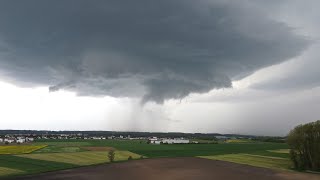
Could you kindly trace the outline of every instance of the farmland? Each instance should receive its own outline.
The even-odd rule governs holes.
[[[247,153],[261,155],[267,155],[279,157],[287,156],[278,153],[268,152],[268,150],[273,150],[286,149],[289,147],[283,143],[264,143],[260,142],[250,143],[231,143],[209,144],[187,144],[157,145],[147,144],[146,141],[134,140],[68,140],[68,142],[64,141],[54,140],[39,142],[35,144],[42,145],[47,144],[49,149],[52,146],[64,146],[73,147],[71,146],[86,147],[94,146],[97,147],[113,147],[119,150],[127,150],[137,154],[145,156],[150,158],[167,157],[186,157],[203,156],[216,155],[238,153]]]
[[[290,164],[288,152],[288,148],[287,144],[281,143],[275,143],[257,142],[251,141],[246,143],[245,141],[237,142],[198,144],[165,144],[159,145],[149,144],[144,140],[45,140],[32,143],[32,145],[19,146],[22,147],[19,152],[13,148],[18,146],[1,146],[8,151],[11,147],[13,153],[5,155],[0,155],[0,168],[9,170],[1,170],[0,176],[4,176],[30,174],[66,169],[83,166],[97,165],[98,164],[109,163],[107,156],[108,150],[115,150],[115,161],[127,161],[130,156],[134,159],[147,158],[195,157],[199,157],[207,159],[220,160],[233,162],[255,166],[262,167],[282,169],[290,170]],[[33,149],[28,152],[27,149]]]
[[[33,159],[49,161],[66,163],[71,164],[83,166],[84,165],[89,165],[105,163],[109,162],[110,161],[106,158],[108,152],[106,151],[86,151],[88,152],[67,153],[49,153],[35,154],[17,155],[20,157],[29,158]],[[130,155],[133,159],[137,159],[141,157],[140,156],[136,154],[126,151],[116,151],[115,154],[115,161],[122,161],[127,160]]]
[[[31,174],[43,172],[65,169],[76,167],[76,166],[71,164],[61,163],[49,161],[38,160],[27,158],[19,157],[12,155],[0,155],[0,167],[3,168],[7,168],[11,169],[11,173],[7,175]]]
[[[289,154],[289,149],[280,149],[278,150],[269,150],[269,152],[280,153],[285,154]]]
[[[85,151],[79,147],[65,146],[60,146],[48,145],[50,146],[45,146],[47,147],[34,151],[37,153],[60,153],[65,152],[63,153],[72,152],[80,152]]]
[[[202,158],[208,159],[225,161],[243,164],[260,167],[266,168],[279,169],[286,170],[290,169],[291,165],[291,161],[287,158],[272,157],[268,156],[264,156],[248,154],[226,154],[226,155],[206,156],[199,156]]]
[[[12,174],[16,174],[23,173],[23,171],[9,168],[1,167],[0,168],[0,176],[7,176]]]
[[[32,152],[43,148],[47,146],[45,145],[31,145],[33,146],[27,145],[12,145],[8,146],[0,146],[0,154],[21,154],[30,153]]]

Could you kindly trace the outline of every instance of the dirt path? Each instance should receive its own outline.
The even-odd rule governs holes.
[[[261,180],[301,180],[305,179],[310,180],[320,180],[320,175],[305,174],[273,171],[269,169],[259,168],[243,165],[226,162],[211,160],[196,158],[162,158],[160,159],[150,159],[133,161],[122,163],[107,164],[103,165],[66,170],[55,172],[47,173],[35,176],[23,177],[16,179],[39,180],[43,179],[46,180],[61,179],[83,180],[87,179],[90,180],[111,179],[124,180],[128,179],[133,180],[141,180],[145,179],[150,180],[203,180]]]

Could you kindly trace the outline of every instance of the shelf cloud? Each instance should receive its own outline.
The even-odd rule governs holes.
[[[295,33],[293,29],[284,23],[269,18],[257,9],[251,7],[247,1],[239,2],[202,0],[198,1],[190,0],[163,0],[159,1],[147,0],[134,1],[130,0],[122,1],[90,1],[76,0],[64,1],[34,0],[19,2],[10,0],[0,2],[0,69],[6,78],[21,86],[49,86],[50,91],[65,89],[75,91],[78,95],[95,96],[134,97],[142,98],[143,102],[153,101],[160,103],[168,99],[180,99],[192,93],[204,93],[216,88],[222,88],[231,87],[232,80],[243,78],[262,68],[283,62],[299,55],[308,47],[310,41],[304,37]]]

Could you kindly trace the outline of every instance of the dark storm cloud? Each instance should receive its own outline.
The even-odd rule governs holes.
[[[194,0],[166,0],[156,1],[150,0],[130,1],[83,1],[79,0],[55,1],[13,1],[0,1],[0,71],[5,72],[7,76],[19,84],[38,85],[51,85],[50,90],[68,89],[73,90],[83,95],[100,95],[144,97],[144,101],[152,100],[158,102],[171,98],[182,98],[193,92],[206,92],[214,88],[230,87],[232,79],[242,78],[260,68],[279,63],[296,56],[305,48],[307,41],[303,38],[293,33],[291,28],[282,23],[267,18],[257,10],[248,8],[243,2]]]
[[[319,69],[320,61],[319,62],[320,57],[319,50],[320,46],[319,42],[313,45],[307,50],[305,52],[302,56],[295,59],[294,63],[295,67],[291,67],[290,72],[280,76],[279,78],[271,79],[267,81],[261,82],[257,82],[251,85],[250,88],[277,91],[286,91],[291,90],[296,91],[300,91],[304,89],[309,89],[314,88],[320,86],[320,73]]]

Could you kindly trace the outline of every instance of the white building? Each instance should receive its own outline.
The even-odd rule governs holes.
[[[3,138],[0,138],[0,143],[4,142]]]
[[[25,143],[26,141],[26,139],[22,138],[20,138],[15,141],[18,143]]]
[[[5,138],[4,140],[5,144],[6,142],[9,143],[14,143],[15,141],[15,139],[13,138]]]
[[[153,137],[148,139],[151,144],[155,144],[159,142],[157,141],[160,141],[159,145],[161,142],[157,137]]]
[[[189,144],[190,142],[190,140],[188,139],[179,138],[176,138],[172,139],[164,139],[163,138],[162,143],[169,144]]]
[[[115,136],[111,135],[113,136],[108,136],[107,140],[108,139],[115,139],[117,137]]]
[[[31,142],[35,141],[34,140],[34,138],[32,137],[28,137],[27,136],[26,141]]]
[[[92,139],[97,140],[101,140],[103,138],[99,137],[92,137]]]

